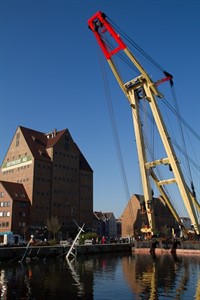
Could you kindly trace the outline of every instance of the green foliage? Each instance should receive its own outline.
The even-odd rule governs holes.
[[[57,216],[53,216],[48,219],[47,220],[46,224],[48,232],[52,233],[54,242],[56,241],[56,235],[59,231],[61,228],[61,224],[60,224],[58,219]]]
[[[56,245],[56,243],[55,239],[52,239],[48,241],[49,245],[52,246]]]
[[[87,233],[80,235],[79,244],[84,244],[84,241],[88,239],[95,239],[96,241],[97,235],[97,234],[93,232],[87,232]]]

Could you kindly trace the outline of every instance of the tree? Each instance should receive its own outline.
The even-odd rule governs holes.
[[[58,219],[57,216],[54,216],[50,217],[48,220],[47,218],[47,222],[46,224],[48,232],[52,233],[53,237],[53,240],[56,241],[56,235],[59,231],[61,228],[61,224],[60,224]]]

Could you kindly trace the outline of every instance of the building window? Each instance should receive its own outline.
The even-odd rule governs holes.
[[[10,222],[0,222],[0,227],[8,227],[9,223]]]
[[[24,212],[20,212],[19,215],[21,217],[25,217],[26,215],[26,213]]]
[[[0,207],[10,207],[10,201],[6,201],[4,202],[0,202]]]
[[[0,192],[0,196],[1,198],[4,197],[4,192]]]
[[[3,211],[5,212],[0,212],[0,217],[9,217],[10,216],[10,212]]]
[[[16,136],[16,147],[20,146],[19,145],[20,139],[20,133],[17,133]]]

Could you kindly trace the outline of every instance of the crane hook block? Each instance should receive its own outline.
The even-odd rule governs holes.
[[[127,47],[120,37],[115,31],[110,24],[106,19],[106,15],[100,11],[99,11],[93,15],[88,21],[88,26],[92,31],[94,33],[95,37],[103,52],[107,60],[109,59],[115,54],[119,51],[124,49]],[[114,49],[110,49],[108,45],[108,44],[104,41],[103,36],[103,34],[108,33],[114,40],[114,42],[116,46]]]

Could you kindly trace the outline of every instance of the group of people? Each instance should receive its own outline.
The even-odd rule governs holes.
[[[105,244],[106,240],[106,237],[104,236],[100,237],[102,238],[98,237],[100,238],[97,237],[95,240],[95,238],[91,239],[93,240],[93,244],[101,244],[99,243],[104,244]]]

